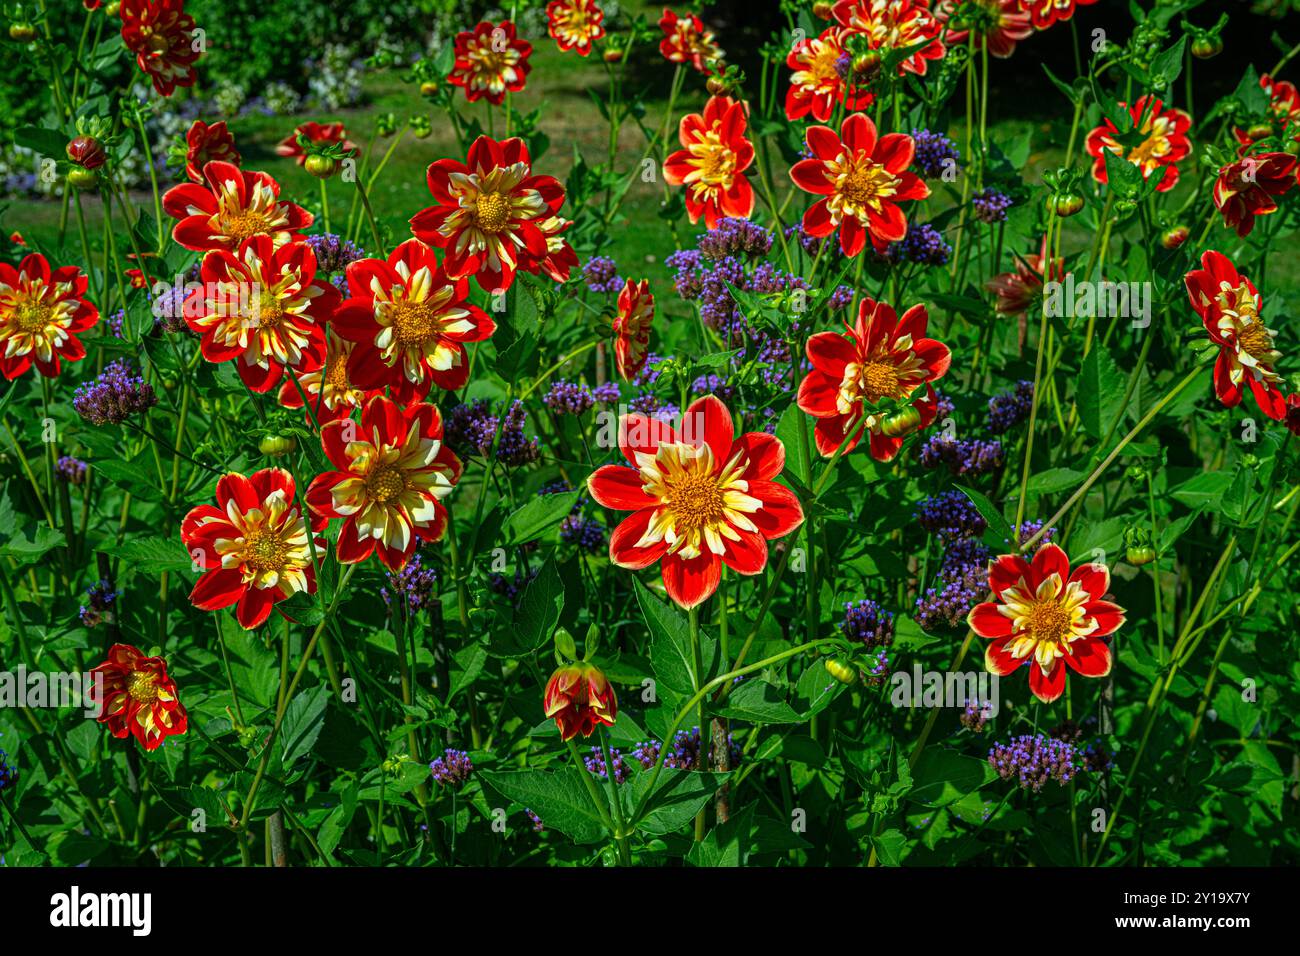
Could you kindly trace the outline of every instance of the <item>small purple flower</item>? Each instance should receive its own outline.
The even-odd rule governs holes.
[[[528,808],[526,807],[524,811],[532,823],[534,831],[543,832],[545,828],[540,817]]]
[[[388,586],[380,589],[380,594],[386,605],[390,605],[394,593],[399,599],[404,598],[409,609],[415,611],[425,608],[436,598],[435,588],[437,580],[436,569],[424,566],[421,554],[416,552],[400,572],[387,574]]]
[[[118,359],[108,365],[96,379],[79,385],[74,393],[73,406],[85,421],[95,425],[120,424],[136,413],[142,412],[157,404],[157,397],[152,387],[137,374],[126,359]]]
[[[503,421],[494,415],[488,400],[479,399],[453,407],[447,417],[445,435],[448,445],[463,456],[486,456],[492,451],[494,436],[496,436],[496,459],[511,466],[519,466],[536,460],[540,454],[538,438],[525,438],[527,413],[521,400],[514,400]],[[500,436],[496,435],[500,423]]]
[[[1080,769],[1081,757],[1073,743],[1040,734],[1019,736],[1006,743],[998,743],[988,752],[988,762],[1003,780],[1015,779],[1021,789],[1037,793],[1050,781],[1055,780],[1061,787],[1068,783]]]
[[[926,179],[940,178],[951,164],[960,161],[960,155],[953,141],[943,134],[926,130],[913,129],[911,134],[914,142],[914,155],[913,164],[920,172]]]
[[[1034,391],[1033,381],[1020,380],[1013,389],[997,393],[988,400],[988,411],[986,417],[986,427],[989,431],[999,434],[1005,433],[1028,418],[1031,410]]]
[[[366,253],[352,242],[332,233],[306,236],[305,241],[315,255],[318,270],[323,273],[339,273],[344,271],[349,264],[366,257]]]
[[[84,482],[87,471],[87,463],[71,456],[61,456],[56,463],[55,471],[62,479],[73,485],[80,485]]]
[[[17,774],[16,768],[8,762],[8,753],[0,748],[0,792],[13,784],[16,778]]]
[[[608,774],[602,748],[593,746],[590,751],[592,755],[584,758],[584,764],[589,772],[603,779],[607,779]],[[614,781],[619,784],[625,782],[630,772],[620,751],[616,748],[611,748],[610,754],[614,769]]]
[[[619,292],[625,284],[624,279],[618,275],[617,265],[613,259],[602,256],[594,256],[584,264],[582,271],[584,280],[591,292],[599,294],[609,294]]]
[[[1007,209],[1013,204],[1010,197],[992,188],[987,188],[972,198],[972,203],[976,219],[985,223],[992,224],[1005,221],[1007,217]]]
[[[770,252],[775,237],[772,232],[747,219],[739,218],[723,218],[717,221],[716,228],[705,233],[697,240],[697,248],[706,259],[722,259],[728,256],[740,254],[753,258],[761,258]]]
[[[556,381],[541,400],[547,407],[558,414],[578,416],[583,414],[595,405],[595,397],[585,384]]]
[[[114,590],[106,579],[102,579],[86,591],[87,603],[79,608],[79,617],[84,626],[92,628],[104,621],[111,622],[113,618],[112,609],[121,592]]]
[[[473,773],[473,764],[466,752],[447,748],[443,755],[430,763],[431,776],[441,786],[450,786],[458,789]]]
[[[937,266],[947,264],[953,249],[943,238],[942,234],[930,224],[910,224],[903,240],[891,244],[888,248],[886,256],[891,262],[908,261],[920,264]]]
[[[587,518],[579,514],[571,514],[561,522],[559,534],[563,542],[575,545],[582,550],[595,554],[603,550],[605,539],[605,528],[599,521]]]
[[[918,524],[929,533],[937,535],[944,544],[964,538],[979,538],[987,529],[987,522],[973,503],[963,492],[951,490],[924,499],[917,508],[916,517]]]
[[[592,389],[592,396],[598,403],[605,404],[617,403],[621,397],[620,386],[615,382],[609,381],[599,385]]]
[[[996,440],[959,440],[943,434],[936,434],[920,448],[920,461],[925,468],[946,466],[954,476],[983,475],[997,472],[1004,465],[1004,452],[1001,442]]]
[[[986,702],[982,702],[977,699],[967,702],[963,712],[959,719],[961,725],[974,733],[981,733],[990,718],[990,705]]]

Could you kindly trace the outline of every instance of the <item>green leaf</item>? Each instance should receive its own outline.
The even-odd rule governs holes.
[[[1068,468],[1054,468],[1033,474],[1027,486],[1027,492],[1033,494],[1051,494],[1075,488],[1087,477],[1087,473]]]
[[[330,693],[327,685],[319,685],[296,695],[287,707],[281,729],[282,760],[286,769],[311,750],[317,740],[324,725],[326,707]]]
[[[758,724],[796,723],[800,716],[787,702],[780,690],[770,683],[755,679],[749,679],[736,686],[727,698],[726,706],[716,711],[719,715]]]
[[[120,544],[103,549],[109,554],[122,560],[128,569],[155,576],[163,572],[188,570],[192,567],[192,559],[179,539],[156,537],[144,537],[125,540]]]
[[[870,838],[878,858],[882,865],[889,866],[901,866],[903,852],[907,844],[907,837],[897,829],[890,829]]]
[[[988,527],[983,539],[986,544],[996,549],[1003,549],[1009,545],[1013,538],[1011,526],[998,508],[983,493],[958,484],[954,486],[970,499],[986,522]]]
[[[924,750],[912,771],[914,783],[909,795],[910,800],[932,807],[945,806],[976,790],[996,778],[996,774],[986,761],[969,757],[939,747]]]
[[[1169,494],[1171,498],[1191,508],[1220,512],[1223,499],[1233,481],[1233,475],[1225,470],[1201,473],[1170,489]]]
[[[727,774],[664,770],[656,783],[645,813],[637,825],[639,830],[652,836],[658,836],[676,832],[688,824],[727,778]],[[632,780],[631,801],[635,805],[643,798],[653,773],[643,771]]]
[[[1103,439],[1121,413],[1126,381],[1109,352],[1099,344],[1095,344],[1083,362],[1077,392],[1081,421],[1087,434],[1094,439]]]
[[[477,643],[463,648],[452,655],[457,667],[453,670],[447,698],[448,703],[461,691],[470,686],[483,671],[488,655],[486,648]]]
[[[507,538],[506,545],[511,547],[538,539],[544,532],[560,523],[572,510],[578,499],[580,492],[572,491],[537,497],[524,504],[510,515],[506,523]]]
[[[688,616],[678,608],[658,600],[638,579],[635,586],[639,606],[650,632],[650,657],[656,678],[664,687],[679,694],[692,696],[705,679],[696,680],[694,658]],[[706,675],[716,655],[716,644],[701,630],[700,635],[701,655]]]
[[[66,159],[66,149],[69,139],[66,135],[56,130],[31,126],[23,126],[13,132],[13,144],[30,149],[44,157],[57,160]]]
[[[529,809],[541,819],[545,827],[564,833],[579,843],[592,843],[601,840],[605,833],[605,826],[578,771],[572,767],[555,772],[532,770],[479,773],[482,783],[509,800]]]

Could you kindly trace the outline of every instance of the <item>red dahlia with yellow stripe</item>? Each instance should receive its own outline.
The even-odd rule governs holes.
[[[878,460],[889,461],[896,455],[904,440],[902,435],[890,436],[883,431],[888,401],[905,402],[924,386],[924,394],[913,403],[920,415],[916,428],[928,427],[937,415],[933,383],[945,375],[952,357],[947,346],[927,337],[928,313],[924,305],[911,306],[899,320],[892,306],[867,298],[861,304],[855,325],[846,327],[847,337],[830,331],[810,336],[806,352],[813,367],[801,384],[797,400],[799,408],[815,418],[814,441],[822,456],[830,456],[848,440],[844,452],[852,451],[864,430],[869,436],[871,455]]]
[[[98,309],[85,298],[89,278],[73,265],[51,270],[49,262],[40,253],[23,257],[16,268],[6,263],[0,263],[0,374],[10,381],[34,367],[42,376],[57,377],[63,361],[75,362],[85,358],[86,351],[76,334],[95,326],[99,319]]]
[[[1055,543],[1042,546],[1030,562],[1019,555],[1001,555],[990,564],[989,585],[996,599],[976,605],[967,616],[968,625],[978,635],[992,640],[985,652],[985,666],[992,673],[1005,677],[1027,663],[1030,689],[1041,701],[1050,703],[1060,697],[1065,688],[1067,667],[1084,677],[1103,677],[1111,672],[1112,652],[1105,638],[1125,623],[1124,609],[1104,599],[1111,582],[1106,565],[1086,562],[1072,572],[1066,554]]]
[[[589,737],[598,725],[613,726],[617,718],[618,706],[615,691],[604,674],[594,665],[587,663],[575,663],[561,666],[554,671],[545,687],[543,701],[545,716],[554,719],[564,742],[578,735]]]
[[[618,312],[613,322],[613,330],[615,334],[615,360],[619,374],[626,380],[632,379],[643,369],[649,354],[649,340],[655,312],[654,299],[649,287],[649,280],[643,279],[638,282],[628,279],[617,300]]]
[[[163,197],[163,210],[178,221],[173,230],[173,239],[183,247],[197,251],[237,248],[243,240],[256,236],[270,236],[277,247],[301,238],[300,233],[314,222],[313,216],[296,204],[279,200],[280,186],[269,174],[258,171],[245,171],[230,162],[212,160],[203,167],[203,183],[183,183],[172,188]]]
[[[548,23],[548,31],[561,51],[577,50],[580,55],[586,57],[591,51],[593,41],[606,36],[602,22],[604,14],[601,8],[592,0],[552,0],[545,7]]]
[[[446,158],[432,163],[427,170],[427,184],[436,204],[419,212],[409,221],[414,235],[429,245],[445,249],[444,267],[448,275],[457,278],[473,275],[482,289],[492,292],[510,287],[517,269],[536,273],[550,251],[543,225],[557,215],[564,201],[564,189],[554,177],[533,175],[529,151],[521,139],[511,138],[499,142],[485,135],[477,138],[469,149],[466,164]]]
[[[166,737],[186,733],[188,720],[186,708],[179,701],[174,680],[168,674],[165,660],[161,657],[146,657],[137,647],[118,643],[109,648],[106,661],[91,670],[97,683],[96,700],[101,707],[96,720],[106,724],[115,738],[134,736],[148,752],[157,749]]]
[[[244,240],[236,253],[220,249],[207,254],[200,269],[203,282],[184,302],[184,318],[189,327],[200,336],[200,348],[205,360],[216,363],[234,360],[241,379],[254,392],[266,392],[279,383],[286,368],[292,373],[320,369],[326,354],[325,325],[340,303],[340,295],[332,284],[316,279],[317,264],[313,251],[306,243],[296,242],[276,248],[271,237],[263,235]]]
[[[754,192],[744,172],[754,161],[754,147],[745,137],[747,120],[745,104],[725,96],[714,96],[708,100],[702,114],[688,114],[682,118],[679,129],[680,142],[684,148],[669,155],[664,164],[664,178],[670,185],[685,185],[685,203],[692,225],[703,216],[709,229],[714,229],[720,217],[746,218],[752,213],[755,202]]]
[[[639,414],[628,414],[620,420],[619,446],[629,465],[603,465],[587,479],[592,499],[607,508],[634,512],[611,533],[610,559],[620,567],[639,570],[659,561],[668,597],[684,608],[694,607],[706,600],[717,589],[723,564],[742,574],[755,575],[765,568],[768,556],[767,541],[787,535],[803,522],[802,507],[793,492],[774,481],[784,467],[785,452],[781,440],[760,431],[736,437],[730,412],[717,397],[707,396],[690,404],[677,427]]]
[[[870,91],[854,88],[847,72],[841,73],[840,59],[847,56],[843,30],[832,25],[817,38],[803,39],[793,45],[785,64],[793,71],[785,103],[785,112],[788,119],[797,120],[809,115],[824,123],[829,121],[836,105],[841,103],[849,113],[869,107],[875,98]]]
[[[528,61],[532,51],[532,44],[518,37],[514,22],[506,20],[495,25],[489,22],[481,22],[471,31],[461,31],[454,39],[455,60],[447,80],[451,85],[463,88],[470,103],[484,97],[495,106],[501,104],[507,92],[516,92],[523,89],[531,67]]]
[[[907,170],[914,157],[914,141],[909,135],[893,133],[878,137],[876,125],[862,113],[855,113],[842,122],[840,135],[827,126],[814,125],[806,130],[806,145],[811,157],[796,163],[789,174],[798,187],[821,198],[808,209],[802,221],[805,232],[820,239],[839,229],[839,243],[845,256],[856,256],[863,250],[868,235],[877,251],[884,251],[890,243],[903,239],[907,231],[907,221],[899,202],[928,198],[931,189],[915,174]]]
[[[217,505],[198,505],[183,518],[180,535],[196,566],[205,570],[190,594],[190,601],[200,610],[216,610],[235,604],[237,621],[248,630],[265,623],[275,605],[299,593],[314,594],[316,589],[315,570],[307,523],[295,500],[296,489],[293,477],[283,469],[269,468],[247,476],[229,472],[219,479],[216,489]],[[322,530],[326,522],[323,518],[312,521],[312,532]],[[314,541],[317,550],[325,548],[323,538]]]
[[[402,408],[382,395],[368,400],[359,425],[350,419],[335,420],[322,427],[321,440],[326,455],[337,470],[316,476],[307,493],[308,506],[319,516],[344,519],[335,549],[340,563],[355,564],[375,553],[390,571],[403,569],[420,541],[438,541],[446,530],[448,515],[440,500],[452,491],[462,472],[461,461],[443,442],[443,422],[436,406],[416,402]]]
[[[469,371],[464,343],[487,340],[496,329],[494,321],[482,310],[468,302],[468,280],[449,277],[437,261],[433,250],[415,238],[396,247],[386,260],[364,259],[349,263],[346,272],[349,289],[356,294],[342,302],[331,324],[334,331],[354,344],[345,372],[352,386],[365,390],[391,387],[396,400],[404,403],[423,398],[434,385],[447,390],[459,389],[467,383]]]

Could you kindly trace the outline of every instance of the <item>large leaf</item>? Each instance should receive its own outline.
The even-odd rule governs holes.
[[[788,704],[783,695],[774,685],[761,680],[751,679],[738,684],[727,699],[726,706],[717,711],[719,715],[758,724],[767,723],[793,723],[799,720],[798,713]]]
[[[325,719],[325,710],[329,696],[329,688],[323,684],[295,695],[286,709],[280,735],[284,765],[286,769],[312,749],[320,735]]]
[[[1100,440],[1105,436],[1121,413],[1126,383],[1125,378],[1106,349],[1096,343],[1083,362],[1077,390],[1077,397],[1081,422],[1089,437]]]
[[[638,580],[635,584],[638,602],[650,632],[650,657],[657,681],[670,690],[683,695],[693,695],[701,684],[696,682],[694,657],[688,617],[683,611],[659,600]],[[702,630],[699,635],[702,659],[706,676],[716,653],[716,645]]]
[[[497,772],[483,772],[478,776],[485,785],[509,800],[528,808],[541,819],[544,826],[566,834],[579,843],[591,843],[600,840],[605,832],[604,824],[578,771],[571,767],[555,772],[532,770]]]

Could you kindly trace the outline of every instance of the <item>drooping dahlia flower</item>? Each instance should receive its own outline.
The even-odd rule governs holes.
[[[929,61],[941,59],[946,51],[941,36],[943,26],[930,8],[927,0],[840,0],[833,5],[833,16],[847,34],[862,36],[871,50],[883,54],[924,44],[899,64],[899,75],[908,72],[925,76]]]
[[[620,567],[639,570],[659,561],[664,584],[670,598],[684,608],[696,607],[717,589],[723,564],[741,574],[756,575],[767,565],[767,541],[789,534],[803,522],[802,507],[793,492],[774,481],[784,467],[785,448],[777,438],[759,431],[735,437],[731,413],[716,397],[706,396],[690,404],[677,427],[636,413],[622,416],[619,431],[619,447],[631,467],[610,464],[600,467],[587,480],[592,499],[608,508],[633,512],[610,534],[610,559]]]
[[[189,596],[192,604],[202,610],[217,610],[235,604],[238,623],[247,630],[265,623],[275,605],[299,593],[315,594],[316,582],[308,525],[296,502],[294,478],[285,470],[270,467],[248,476],[229,472],[219,479],[216,489],[217,505],[198,505],[182,520],[181,537],[196,566],[205,570]],[[311,533],[321,531],[327,522],[323,517],[312,521]],[[314,543],[318,551],[325,547],[324,539],[318,537]]]
[[[43,254],[29,254],[16,267],[0,262],[0,371],[6,379],[15,379],[34,366],[40,375],[58,377],[62,361],[75,362],[84,358],[87,352],[77,336],[99,321],[99,310],[85,298],[89,279],[75,265],[52,269]]]
[[[349,419],[335,420],[322,427],[321,438],[325,453],[336,470],[316,476],[307,492],[308,507],[319,516],[344,519],[335,548],[339,562],[352,565],[376,554],[383,565],[394,573],[403,569],[420,543],[439,540],[447,529],[448,513],[441,503],[458,481],[463,467],[455,454],[443,443],[443,423],[436,406],[414,402],[402,408],[382,395],[371,398],[363,408],[360,425]]]
[[[450,391],[464,387],[470,373],[464,343],[485,341],[497,327],[484,311],[468,302],[468,279],[449,277],[438,263],[432,249],[417,239],[408,240],[395,248],[386,261],[368,258],[349,263],[346,272],[349,289],[356,294],[341,303],[332,321],[332,331],[355,344],[346,367],[347,380],[355,387],[365,390],[391,387],[398,401],[405,403],[424,397],[434,385]]]
[[[890,243],[904,239],[908,223],[899,203],[927,198],[931,190],[917,175],[907,170],[915,153],[912,137],[894,132],[878,137],[874,123],[861,112],[846,118],[838,135],[827,126],[812,126],[806,132],[806,146],[813,157],[794,164],[790,176],[800,188],[821,198],[808,209],[802,221],[806,234],[823,238],[838,228],[841,249],[846,256],[856,256],[864,249],[868,235],[877,250],[883,252]]]
[[[602,671],[592,664],[581,662],[559,666],[547,681],[543,696],[544,716],[554,719],[564,741],[579,735],[589,738],[598,725],[613,726],[617,717],[618,705],[615,690]]]
[[[1110,151],[1138,167],[1144,179],[1159,176],[1157,191],[1166,192],[1176,185],[1180,174],[1175,164],[1192,151],[1186,134],[1191,126],[1191,117],[1180,109],[1163,107],[1162,101],[1143,96],[1128,108],[1135,128],[1144,138],[1141,143],[1126,150],[1117,138],[1118,131],[1108,118],[1089,133],[1086,142],[1087,152],[1095,158],[1091,171],[1093,178],[1100,183],[1108,183],[1104,152]]]
[[[725,96],[709,98],[702,114],[688,114],[681,119],[679,137],[683,148],[666,157],[663,170],[665,179],[670,185],[685,185],[685,204],[692,225],[704,217],[708,229],[715,229],[719,218],[746,218],[752,213],[755,202],[754,192],[744,172],[754,161],[754,147],[746,138],[746,108],[743,103]]]
[[[186,173],[193,183],[203,183],[202,169],[211,161],[225,162],[237,166],[241,163],[242,158],[235,146],[233,136],[228,129],[225,120],[209,125],[201,120],[195,120],[186,134]]]
[[[1220,349],[1214,372],[1214,386],[1217,397],[1227,407],[1239,406],[1246,388],[1250,390],[1264,414],[1275,420],[1282,420],[1286,414],[1285,399],[1279,386],[1284,383],[1274,368],[1281,354],[1274,345],[1275,332],[1266,326],[1261,315],[1262,298],[1250,280],[1241,274],[1227,257],[1214,250],[1208,250],[1201,257],[1202,268],[1187,272],[1185,282],[1192,307],[1201,318],[1209,337]]]
[[[934,10],[935,17],[946,27],[942,38],[948,48],[966,46],[972,33],[975,38],[975,49],[980,49],[987,45],[990,55],[999,58],[1008,58],[1013,54],[1017,44],[1033,35],[1034,27],[1029,14],[1023,8],[1022,0],[938,0]]]
[[[832,332],[816,333],[807,342],[807,353],[813,367],[801,384],[797,401],[799,408],[816,419],[813,438],[820,454],[831,457],[847,440],[844,454],[853,449],[864,431],[869,437],[871,455],[879,461],[890,461],[902,446],[905,434],[888,435],[884,428],[890,411],[884,404],[888,399],[904,403],[924,387],[924,393],[913,405],[920,416],[908,430],[927,428],[937,416],[933,383],[946,374],[952,359],[948,347],[926,336],[929,314],[923,305],[914,305],[899,319],[891,305],[864,298],[854,326],[846,326],[847,336]]]
[[[106,724],[115,738],[134,736],[147,751],[156,750],[166,737],[185,734],[188,722],[187,711],[179,700],[175,682],[168,674],[165,660],[161,657],[147,657],[136,647],[118,642],[109,648],[106,660],[90,671],[100,688],[96,695],[96,702],[101,706],[96,720]]]
[[[810,115],[820,122],[829,122],[836,105],[841,103],[847,112],[865,109],[875,100],[872,92],[855,88],[845,63],[849,56],[844,45],[842,29],[832,26],[823,31],[819,37],[803,39],[794,45],[786,59],[786,65],[793,71],[785,102],[786,117],[792,121]]]
[[[258,171],[245,171],[229,162],[211,161],[203,167],[203,183],[183,183],[168,190],[163,199],[163,210],[178,221],[173,230],[173,239],[184,248],[199,251],[236,248],[246,239],[256,236],[270,236],[277,247],[301,238],[300,233],[313,223],[314,217],[295,203],[279,200],[280,184],[268,174]]]
[[[604,13],[595,0],[551,0],[545,8],[548,21],[548,33],[556,42],[561,51],[575,50],[585,58],[591,51],[593,42],[605,36],[605,31],[602,24]]]
[[[240,378],[254,392],[266,392],[279,383],[286,369],[293,373],[319,370],[325,359],[325,326],[342,299],[334,285],[316,278],[317,262],[310,246],[300,241],[276,247],[271,236],[261,235],[244,240],[236,252],[216,250],[207,254],[201,266],[202,284],[192,292],[183,305],[185,323],[201,337],[200,348],[205,360],[216,363],[233,360]]]
[[[722,58],[723,52],[717,43],[713,32],[706,28],[701,18],[693,14],[681,17],[666,7],[658,24],[664,35],[660,42],[660,53],[669,61],[675,63],[687,63],[703,75],[711,75],[713,71],[709,63]]]
[[[618,312],[613,323],[616,365],[620,375],[626,380],[630,380],[640,373],[649,355],[649,339],[655,311],[654,299],[649,287],[649,280],[644,279],[638,282],[628,279],[617,301]]]
[[[473,275],[481,288],[493,292],[509,288],[518,269],[536,273],[550,249],[540,225],[558,214],[564,200],[564,189],[554,177],[532,174],[529,151],[521,139],[513,138],[499,142],[487,136],[479,136],[470,147],[466,164],[449,158],[436,161],[428,167],[427,182],[436,204],[419,212],[410,220],[413,235],[429,245],[445,249],[444,268],[454,279]]]
[[[462,31],[454,40],[455,60],[447,80],[451,85],[463,88],[469,103],[484,98],[494,105],[502,104],[507,92],[517,92],[523,89],[531,67],[528,60],[532,52],[532,44],[517,36],[515,24],[507,19],[497,24],[482,21],[471,31]]]
[[[349,139],[343,123],[339,122],[324,124],[312,121],[296,126],[293,132],[282,140],[277,146],[275,152],[280,156],[294,158],[299,167],[304,165],[308,154],[297,140],[300,135],[306,136],[312,144],[319,145],[341,144],[347,154],[356,155],[359,151],[359,147]]]
[[[1065,688],[1067,668],[1085,677],[1104,677],[1112,670],[1112,652],[1104,637],[1113,633],[1125,622],[1124,609],[1103,599],[1110,587],[1110,576],[1105,564],[1084,563],[1071,573],[1068,557],[1060,547],[1050,543],[1043,546],[1029,563],[1019,555],[1001,555],[989,564],[989,585],[995,600],[974,606],[967,617],[968,626],[977,634],[992,641],[985,650],[985,667],[992,673],[1005,677],[1027,663],[1030,691],[1040,700],[1048,704],[1060,697]]]
[[[163,96],[172,96],[177,86],[192,87],[197,77],[194,65],[201,55],[194,47],[193,32],[196,27],[194,19],[184,11],[184,0],[123,0],[119,7],[122,20],[121,34],[125,45],[135,55],[138,67],[148,75],[157,93]]]
[[[1224,225],[1235,230],[1244,239],[1253,229],[1256,217],[1275,213],[1279,207],[1274,197],[1282,195],[1297,184],[1297,158],[1286,153],[1271,152],[1244,156],[1220,169],[1213,190],[1213,199],[1224,220]]]

